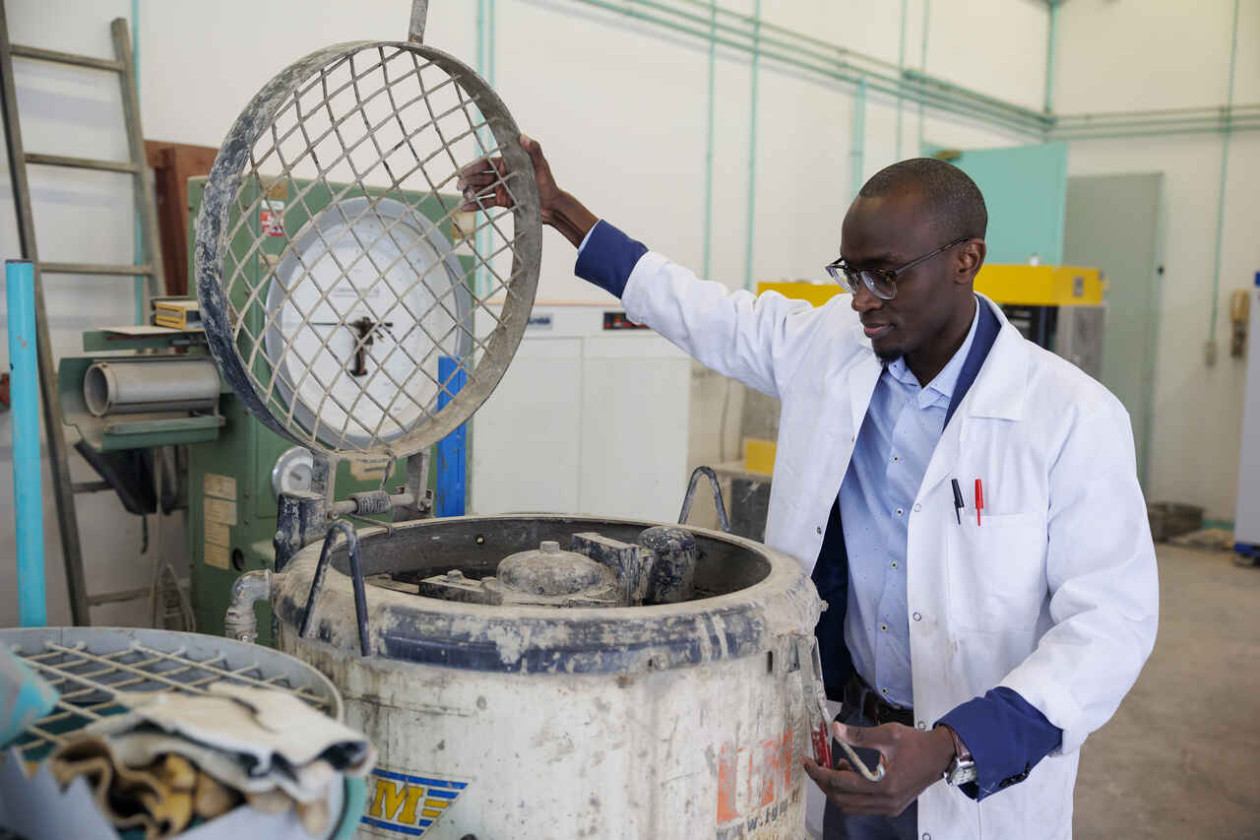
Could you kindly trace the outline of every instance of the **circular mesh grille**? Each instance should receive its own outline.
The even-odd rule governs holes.
[[[208,342],[230,386],[270,426],[299,445],[368,459],[407,455],[436,442],[467,419],[493,390],[514,353],[529,317],[538,275],[541,229],[534,172],[505,106],[475,73],[446,54],[418,44],[361,43],[329,47],[290,66],[267,85],[241,114],[218,154],[203,197],[196,244],[198,290]],[[504,159],[499,186],[509,192],[515,207],[460,212],[459,170],[488,155]]]

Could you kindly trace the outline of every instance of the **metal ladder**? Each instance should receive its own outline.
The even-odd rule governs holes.
[[[90,597],[87,592],[76,512],[75,493],[109,489],[103,482],[72,483],[61,408],[58,396],[57,374],[44,303],[42,273],[144,277],[148,280],[142,312],[149,310],[148,297],[165,293],[152,175],[147,169],[130,35],[125,19],[117,18],[110,24],[115,53],[113,60],[76,55],[10,43],[4,1],[0,0],[0,96],[22,257],[34,262],[37,347],[42,403],[73,624],[90,625],[89,608],[94,605],[120,599],[117,594]],[[64,167],[121,173],[132,175],[136,209],[140,216],[142,265],[85,264],[41,262],[38,257],[26,165],[30,164]],[[130,155],[129,161],[111,161],[24,152],[13,75],[14,57],[75,66],[118,74]]]

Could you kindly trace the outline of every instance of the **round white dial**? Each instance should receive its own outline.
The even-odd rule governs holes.
[[[472,327],[467,290],[458,282],[461,275],[449,244],[432,225],[401,202],[387,198],[360,197],[332,204],[302,231],[278,267],[268,294],[266,352],[282,397],[298,421],[333,449],[359,445],[371,439],[387,441],[403,435],[437,411],[439,357],[466,354]]]

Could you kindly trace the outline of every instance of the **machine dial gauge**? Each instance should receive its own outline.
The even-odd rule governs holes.
[[[403,203],[390,198],[361,196],[333,204],[306,226],[278,266],[267,296],[266,356],[274,371],[275,385],[289,412],[324,444],[335,449],[359,448],[374,440],[387,442],[402,436],[436,412],[439,357],[466,357],[473,328],[470,298],[449,242],[432,223]]]
[[[311,491],[314,461],[311,451],[303,447],[295,446],[282,453],[276,461],[271,472],[271,487],[277,500],[282,493],[303,492]]]

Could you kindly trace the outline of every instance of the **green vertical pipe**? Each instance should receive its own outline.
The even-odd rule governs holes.
[[[756,0],[754,12],[754,22],[753,51],[751,65],[751,99],[748,177],[748,193],[746,239],[745,289],[751,291],[753,286],[753,247],[755,207],[756,163],[759,63],[760,56],[761,0]]]
[[[1226,123],[1222,137],[1222,147],[1215,242],[1214,263],[1208,342],[1214,345],[1216,341],[1220,279],[1227,182],[1227,172],[1231,134],[1232,114],[1237,48],[1237,41],[1240,0],[1235,0],[1233,12],[1229,77],[1227,92],[1226,115]]]
[[[495,63],[496,15],[495,0],[488,0],[488,24],[487,33],[488,37],[487,52],[487,64],[488,70],[487,79],[492,88],[495,83]]]
[[[134,74],[136,81],[136,94],[138,103],[140,94],[139,78],[140,70],[139,19],[139,0],[131,0],[131,31]],[[135,320],[137,325],[144,325],[148,319],[144,307],[147,277],[137,276],[133,278],[134,292]],[[138,265],[144,262],[144,254],[143,231],[139,205],[134,210],[133,263]],[[140,200],[140,196],[135,197]]]
[[[1057,32],[1060,0],[1049,0],[1049,16],[1047,46],[1046,73],[1044,92],[1044,110],[1046,114],[1053,114],[1054,71],[1057,47]]]
[[[717,13],[716,0],[711,0],[710,5],[711,24],[710,29],[708,68],[707,114],[707,131],[705,165],[705,185],[702,276],[708,279],[711,275],[711,256],[712,234],[714,150],[715,122],[716,25]]]
[[[920,62],[920,70],[925,76],[927,73],[927,62],[929,39],[930,5],[931,0],[924,0],[922,43]],[[919,145],[918,154],[923,156],[925,149],[925,103],[920,99],[919,108]]]
[[[851,150],[851,185],[852,197],[856,198],[863,183],[865,123],[867,92],[867,86],[865,78],[858,83],[854,98],[854,105]]]
[[[908,0],[902,0],[901,5],[900,36],[899,47],[898,68],[899,74],[905,71],[906,35],[906,30],[908,11]],[[897,99],[896,144],[896,159],[900,161],[902,157],[903,117],[903,99],[901,95],[899,85]]]
[[[477,27],[476,48],[476,68],[479,75],[485,76],[488,71],[487,46],[487,14],[488,0],[478,0],[476,23]],[[484,295],[489,285],[487,268],[479,262],[475,272],[474,286],[475,294],[479,297]],[[487,240],[486,231],[478,227],[475,234],[474,245],[477,254],[481,256],[487,253]],[[477,133],[483,149],[485,145],[485,135],[483,131]]]

